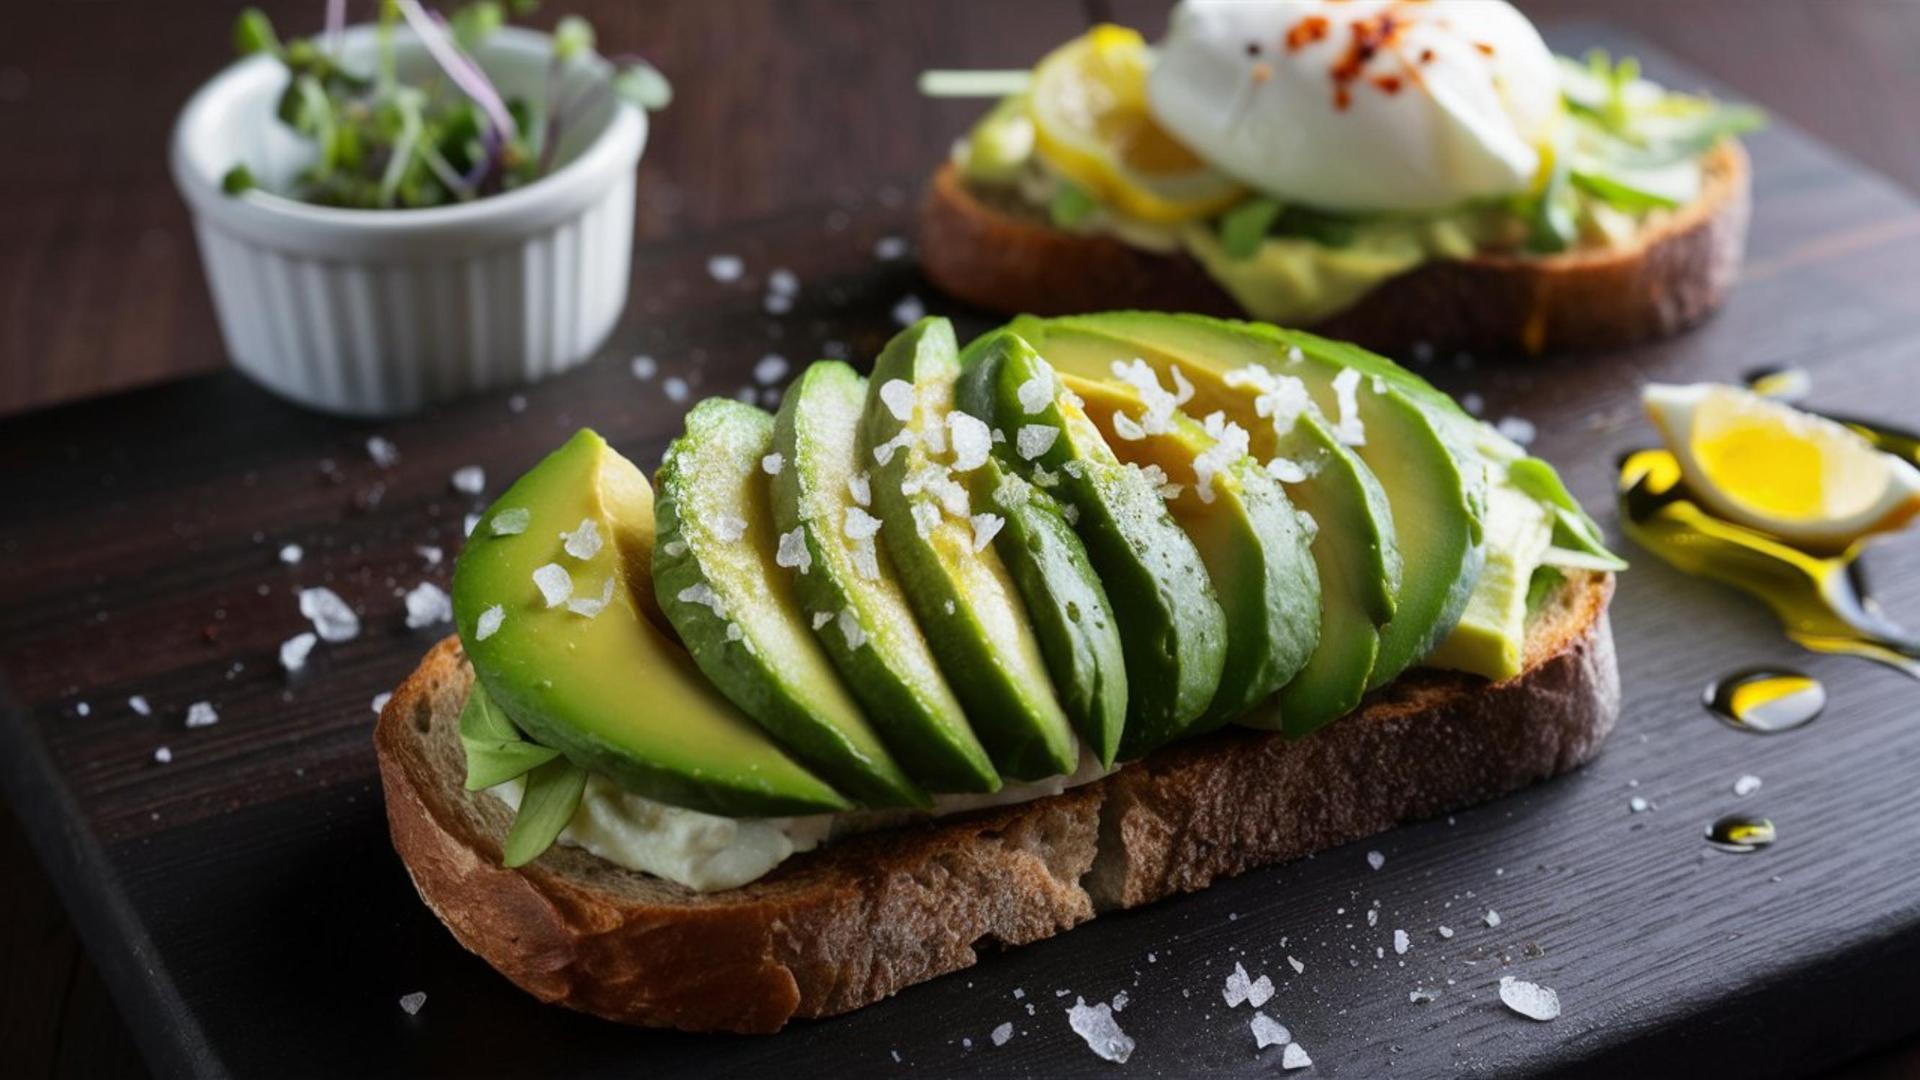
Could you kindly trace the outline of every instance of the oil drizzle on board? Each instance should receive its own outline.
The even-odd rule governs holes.
[[[1710,684],[1703,695],[1703,703],[1710,712],[1734,729],[1756,734],[1775,734],[1803,727],[1818,717],[1824,709],[1827,698],[1825,687],[1818,680],[1798,672],[1774,668],[1754,668],[1733,673]]]
[[[1778,836],[1771,820],[1755,816],[1734,814],[1724,816],[1714,821],[1706,830],[1706,841],[1717,850],[1739,854],[1752,853],[1773,844]]]
[[[1617,488],[1624,530],[1635,542],[1681,570],[1736,587],[1765,602],[1780,619],[1789,638],[1812,651],[1853,655],[1883,663],[1920,680],[1920,637],[1889,620],[1873,599],[1859,557],[1867,540],[1859,541],[1838,555],[1817,555],[1802,551],[1766,533],[1721,519],[1702,508],[1684,483],[1677,460],[1664,448],[1628,452],[1620,462]],[[1878,449],[1920,466],[1920,434],[1850,417],[1827,416],[1864,437]],[[1810,390],[1810,378],[1798,368],[1761,368],[1748,373],[1744,381],[1754,392],[1783,401],[1796,401]]]

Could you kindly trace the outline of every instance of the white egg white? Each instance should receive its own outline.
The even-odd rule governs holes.
[[[1560,112],[1558,64],[1531,23],[1503,0],[1183,0],[1175,10],[1149,82],[1149,103],[1158,122],[1213,166],[1280,200],[1335,211],[1418,211],[1450,208],[1469,201],[1525,192],[1541,166],[1540,149]]]

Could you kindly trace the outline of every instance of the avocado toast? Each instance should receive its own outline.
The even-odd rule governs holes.
[[[1362,0],[1182,0],[1157,43],[1121,26],[1101,25],[1048,53],[1030,73],[995,73],[1012,92],[984,115],[932,176],[921,217],[920,257],[928,277],[952,295],[994,311],[1064,314],[1126,306],[1235,315],[1306,327],[1397,354],[1417,348],[1545,351],[1613,347],[1674,334],[1717,309],[1740,269],[1749,209],[1749,162],[1735,137],[1764,122],[1756,110],[1669,91],[1643,78],[1632,58],[1557,58],[1521,13],[1501,0],[1439,0],[1419,5]]]
[[[622,1022],[696,1030],[773,1031],[792,1017],[839,1014],[975,961],[978,943],[1024,944],[1087,920],[1491,797],[1580,765],[1613,724],[1619,690],[1605,614],[1615,560],[1551,472],[1409,373],[1352,347],[1256,324],[1118,312],[1065,321],[1022,320],[960,349],[944,319],[922,320],[890,344],[871,381],[824,363],[840,404],[808,411],[804,373],[777,419],[737,403],[699,405],[660,469],[657,501],[636,469],[591,431],[580,433],[510,488],[481,519],[455,572],[455,626],[381,712],[376,738],[394,842],[423,897],[463,943],[532,994]],[[1375,470],[1456,478],[1437,499],[1390,501]],[[1387,678],[1371,679],[1381,646],[1410,634],[1419,648]],[[803,444],[849,457],[838,465],[794,460]],[[1460,537],[1454,545],[1415,544],[1412,530]],[[1323,376],[1335,387],[1323,411],[1309,385]],[[1426,513],[1458,517],[1455,528],[1410,519]],[[1391,463],[1384,448],[1432,460]],[[1505,536],[1547,537],[1509,551]]]

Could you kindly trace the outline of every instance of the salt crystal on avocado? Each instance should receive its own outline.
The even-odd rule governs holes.
[[[1044,425],[1022,425],[1016,433],[1016,451],[1023,460],[1031,461],[1046,453],[1056,441],[1059,433],[1055,427]]]
[[[565,568],[555,563],[548,563],[536,569],[532,574],[532,579],[549,609],[559,606],[571,596],[573,591],[573,581]]]
[[[476,619],[475,641],[484,641],[498,631],[504,620],[504,610],[501,605],[495,604],[484,610]]]
[[[763,472],[770,476],[776,476],[780,474],[784,466],[784,456],[776,451],[763,456],[760,463]]]
[[[575,529],[569,533],[562,533],[563,548],[568,555],[583,561],[593,558],[602,549],[603,541],[596,523],[590,518],[583,518]]]
[[[852,548],[852,558],[856,572],[862,577],[868,580],[878,580],[880,576],[875,541],[871,538],[853,543]]]
[[[515,507],[501,510],[493,515],[490,525],[491,534],[498,537],[518,535],[524,533],[531,523],[531,512],[525,508]]]
[[[727,618],[727,607],[723,599],[705,582],[697,582],[682,588],[675,598],[681,602],[708,607],[716,617]]]
[[[803,528],[796,527],[788,532],[780,535],[776,548],[775,559],[776,565],[783,568],[794,569],[803,575],[809,572],[811,565],[811,553],[806,543]]]
[[[848,649],[853,650],[859,648],[867,642],[867,635],[857,616],[851,607],[841,610],[836,620]]]
[[[710,531],[714,537],[724,543],[731,543],[740,540],[744,535],[748,523],[742,516],[728,513],[715,514],[711,522]]]
[[[1345,368],[1334,377],[1331,384],[1336,396],[1338,415],[1334,428],[1334,435],[1343,443],[1350,446],[1363,446],[1366,440],[1364,424],[1358,413],[1357,389],[1362,375],[1357,369]]]
[[[998,515],[990,513],[972,515],[971,521],[973,528],[973,550],[977,553],[985,549],[1003,527],[1005,523],[1004,519]]]
[[[1024,413],[1031,415],[1041,412],[1051,403],[1053,396],[1053,384],[1050,372],[1044,370],[1035,373],[1017,388],[1016,395]]]
[[[605,580],[598,596],[578,597],[569,598],[566,605],[569,611],[590,619],[596,617],[611,603],[615,588],[615,579],[610,576]]]
[[[853,541],[860,541],[870,539],[878,533],[882,525],[882,521],[857,505],[846,508],[843,520],[843,534]]]
[[[835,616],[833,612],[823,612],[815,612],[811,619],[812,630],[818,631],[834,620]]]
[[[991,452],[992,442],[991,431],[984,422],[968,414],[956,411],[948,414],[946,424],[954,457],[952,468],[959,472],[967,472],[982,466]]]

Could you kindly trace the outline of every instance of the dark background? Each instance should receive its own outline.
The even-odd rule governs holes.
[[[0,417],[212,369],[225,363],[184,210],[166,173],[166,137],[179,104],[227,55],[230,2],[12,4],[0,44]],[[795,207],[864,198],[887,185],[911,191],[977,107],[922,101],[912,89],[914,75],[929,66],[1023,67],[1084,24],[1088,5],[1065,0],[802,2],[795,0],[550,1],[542,23],[567,10],[590,15],[607,49],[642,51],[674,81],[677,101],[656,126],[640,172],[640,242],[713,231]],[[1628,28],[1911,189],[1920,185],[1920,2],[1889,0],[1543,0],[1522,5],[1538,20],[1600,15]],[[0,1059],[8,1076],[117,1074],[142,1071],[124,1026],[12,818],[0,807]],[[1920,1075],[1920,1049],[1908,1047],[1859,1062],[1853,1076]],[[264,4],[285,32],[316,28],[322,2]],[[1153,35],[1163,26],[1164,3],[1115,3],[1115,16]]]

